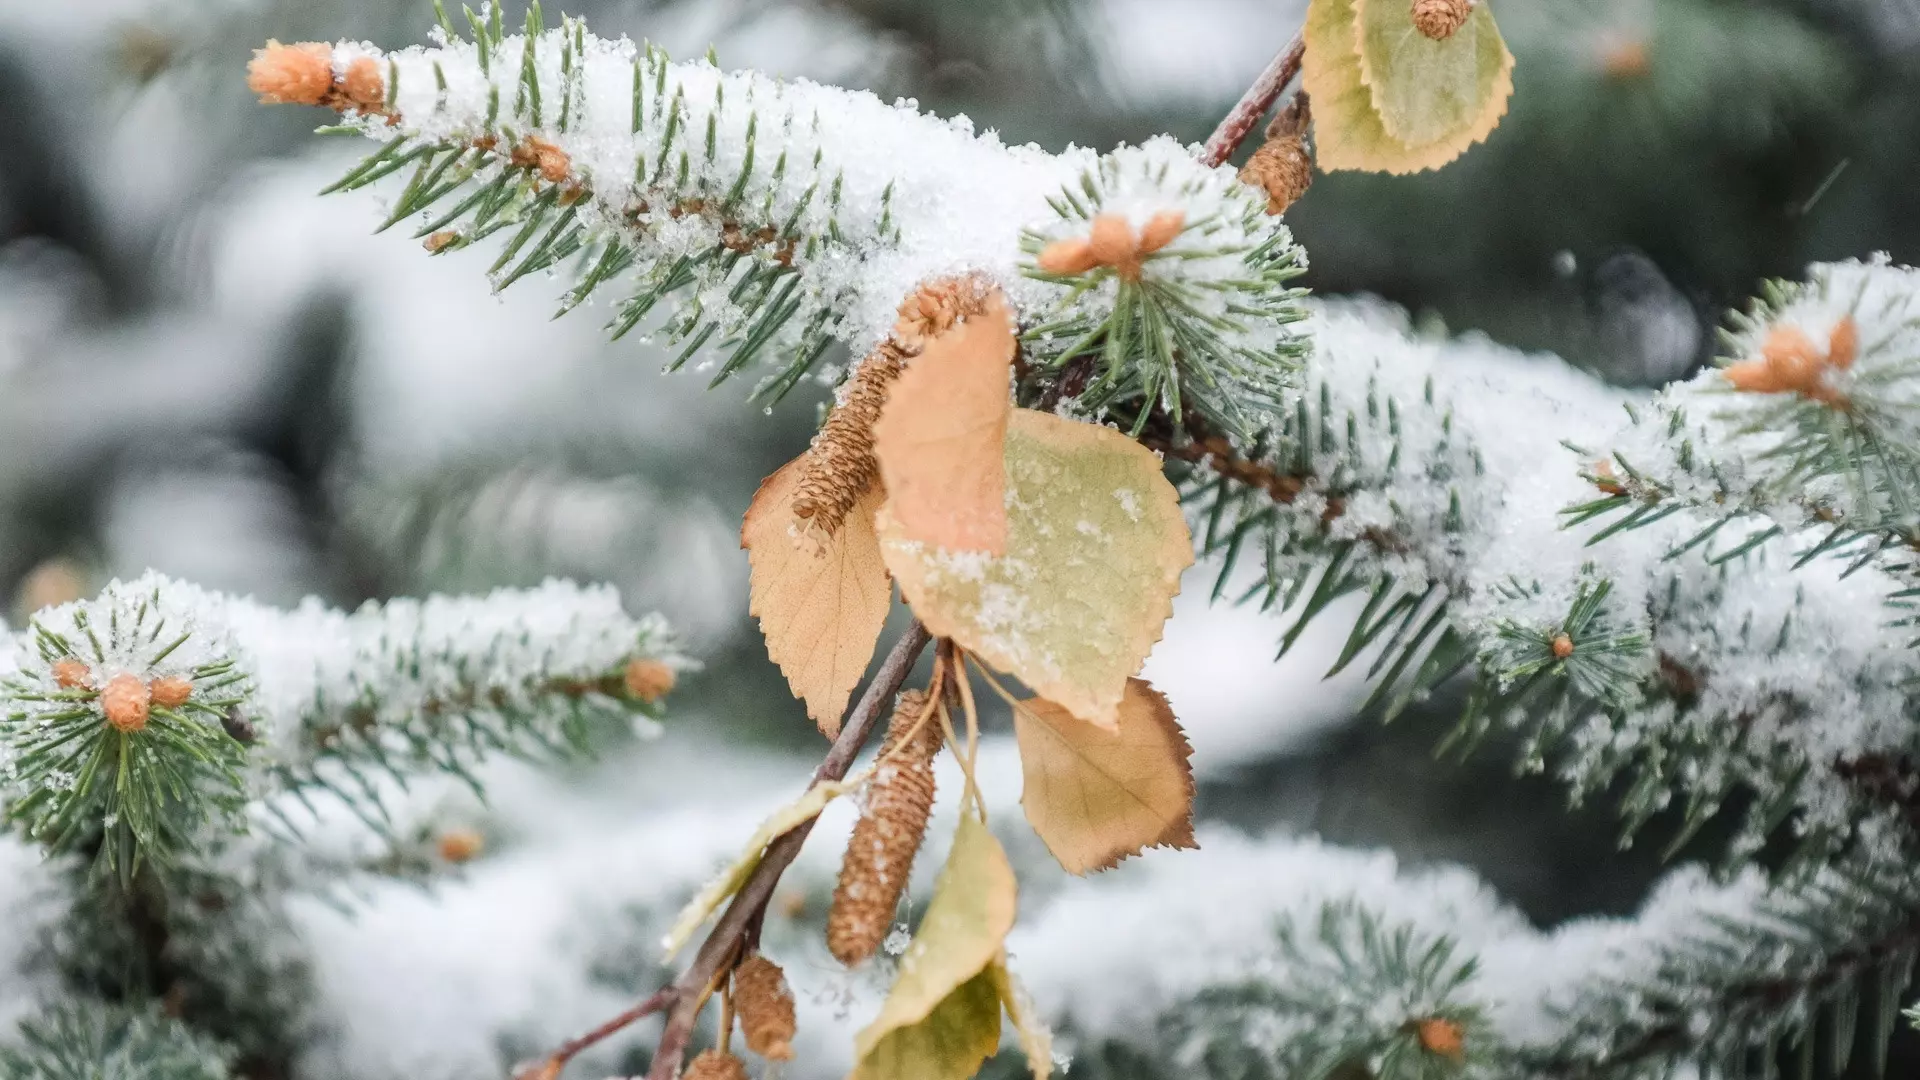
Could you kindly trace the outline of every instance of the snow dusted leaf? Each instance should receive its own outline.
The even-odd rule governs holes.
[[[933,634],[952,638],[983,660],[1020,678],[1036,691],[1086,721],[1114,729],[1128,678],[1137,672],[1170,615],[1181,572],[1192,562],[1191,542],[1175,489],[1164,479],[1157,456],[1117,431],[1029,410],[1015,410],[1008,430],[1005,464],[1010,512],[1009,548],[1003,556],[940,550],[910,537],[893,516],[891,499],[880,515],[881,550],[907,601]]]
[[[1015,344],[1013,318],[1003,295],[995,293],[982,311],[934,338],[894,384],[874,432],[874,445],[893,518],[905,538],[951,550],[1005,553],[1008,533],[1003,452],[1010,412],[1009,375]]]
[[[1109,868],[1151,846],[1195,847],[1192,819],[1193,782],[1190,761],[1191,749],[1164,696],[1142,679],[1129,679],[1114,731],[1081,721],[1057,704],[1040,698],[1023,702],[1013,711],[1024,776],[1022,805],[1032,826],[1065,869],[1076,875]]]
[[[990,968],[994,977],[1001,1004],[1014,1027],[1020,1048],[1025,1056],[1034,1080],[1048,1080],[1053,1067],[1053,1045],[1052,1032],[1040,1016],[1025,988],[1008,967],[1004,951]]]
[[[850,693],[868,667],[890,604],[891,590],[872,522],[883,495],[874,484],[832,534],[800,534],[791,508],[805,458],[796,458],[763,482],[744,517],[741,540],[751,562],[750,613],[758,617],[770,654],[822,732],[830,738],[837,736]]]
[[[965,1080],[999,1045],[1001,995],[995,967],[1015,918],[1017,882],[999,842],[976,816],[964,815],[923,921],[900,964],[899,975],[878,1017],[855,1038],[858,1063],[851,1080]]]
[[[1397,0],[1312,0],[1308,8],[1303,86],[1312,95],[1317,162],[1326,170],[1352,169],[1405,173],[1441,167],[1490,133],[1504,115],[1512,89],[1512,60],[1483,1],[1457,33],[1441,42],[1427,38],[1413,25],[1411,5]]]
[[[697,929],[725,902],[739,890],[761,860],[767,845],[782,834],[814,818],[834,799],[860,785],[866,779],[863,775],[839,782],[822,782],[811,787],[796,801],[776,811],[754,833],[737,859],[704,887],[682,910],[663,940],[664,957],[669,960],[683,947]]]

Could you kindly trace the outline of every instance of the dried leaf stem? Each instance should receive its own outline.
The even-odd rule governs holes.
[[[1208,139],[1200,156],[1201,163],[1216,167],[1225,162],[1246,139],[1286,87],[1300,71],[1305,51],[1304,27],[1268,64]]]

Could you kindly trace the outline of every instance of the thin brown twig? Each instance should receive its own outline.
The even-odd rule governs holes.
[[[665,1009],[677,998],[674,986],[662,988],[649,997],[591,1030],[563,1044],[544,1059],[525,1065],[515,1074],[516,1080],[555,1080],[574,1056],[643,1018]]]
[[[667,1018],[648,1073],[649,1080],[672,1080],[677,1076],[709,989],[757,935],[758,928],[782,874],[799,853],[814,823],[810,820],[774,838],[687,968],[670,984],[629,1009],[516,1072],[514,1080],[556,1080],[567,1063],[579,1053],[655,1012],[667,1011]],[[809,787],[843,779],[931,638],[923,625],[916,620],[894,644],[861,698],[849,712],[839,734],[813,775]]]
[[[1200,161],[1209,166],[1220,166],[1239,148],[1286,87],[1300,71],[1305,52],[1304,27],[1271,61],[1209,137],[1200,156]]]
[[[812,819],[775,838],[702,945],[690,965],[668,989],[676,996],[647,1075],[650,1080],[675,1080],[698,1019],[701,993],[737,954],[750,925],[757,923],[786,868],[795,860],[813,826]],[[931,638],[924,627],[916,620],[894,645],[862,697],[847,716],[840,733],[813,776],[813,785],[843,779]]]

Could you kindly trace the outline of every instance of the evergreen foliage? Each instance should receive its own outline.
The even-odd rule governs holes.
[[[175,1020],[170,1020],[100,1002],[78,1002],[57,1007],[21,1023],[18,1044],[0,1048],[0,1075],[12,1080],[222,1080],[229,1075],[230,1054]]]
[[[1308,854],[1274,890],[1256,933],[1169,959],[1192,979],[1121,1019],[1059,1008],[1078,1076],[1122,1080],[1184,1075],[1260,1080],[1654,1080],[1879,1074],[1920,947],[1913,649],[1920,508],[1920,272],[1877,261],[1818,265],[1730,316],[1723,364],[1652,395],[1614,389],[1560,361],[1421,330],[1382,306],[1306,300],[1305,254],[1260,193],[1165,136],[1108,153],[1045,153],[866,94],[736,72],[548,21],[536,1],[512,34],[497,4],[453,14],[436,1],[436,43],[388,54],[352,41],[325,47],[329,134],[361,134],[382,144],[328,191],[396,190],[379,229],[409,226],[433,256],[488,245],[495,290],[540,274],[566,280],[556,317],[609,298],[611,335],[656,335],[718,383],[754,371],[760,401],[838,377],[830,361],[900,340],[896,313],[924,284],[962,271],[1005,291],[1017,330],[1016,403],[1111,426],[1163,456],[1223,598],[1284,614],[1283,654],[1320,620],[1354,615],[1328,674],[1362,667],[1387,718],[1460,685],[1466,702],[1442,753],[1517,735],[1517,771],[1552,773],[1573,800],[1617,801],[1626,844],[1665,815],[1671,857],[1729,815],[1715,873],[1680,867],[1637,919],[1540,938],[1508,909],[1421,875]],[[427,853],[429,833],[388,805],[415,778],[438,775],[480,791],[479,764],[497,756],[571,760],[661,711],[634,665],[687,668],[662,620],[627,616],[613,591],[557,584],[478,597],[279,610],[152,576],[35,615],[0,668],[0,786],[9,819],[67,874],[73,910],[40,959],[69,991],[0,1047],[0,1076],[184,1079],[283,1068],[304,1030],[308,973],[288,931],[288,902],[370,874],[426,880],[455,857]],[[1823,45],[1769,14],[1672,86],[1629,87],[1631,55],[1610,58],[1610,94],[1718,116],[1736,142],[1831,90]],[[364,859],[308,848],[311,824],[343,808],[380,844]],[[1788,69],[1777,96],[1695,109],[1763,62]],[[1722,23],[1688,2],[1658,16],[1662,35],[1699,42]],[[1008,962],[1003,925],[962,981],[979,997]],[[1118,911],[1156,886],[1123,873],[1080,914]],[[1592,84],[1583,68],[1540,76],[1543,98]],[[692,870],[667,868],[656,900],[693,890]],[[987,814],[969,731],[968,813]],[[1544,37],[1537,10],[1514,21],[1517,51]],[[1012,925],[1013,869],[988,908]],[[757,842],[728,878],[737,889],[767,853]],[[1032,1003],[996,987],[992,1021]],[[166,1019],[130,1003],[165,999]]]

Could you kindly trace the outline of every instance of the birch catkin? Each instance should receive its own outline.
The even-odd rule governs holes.
[[[844,400],[832,411],[808,450],[792,507],[804,527],[816,528],[828,535],[836,533],[850,511],[877,478],[878,468],[873,452],[873,426],[885,404],[890,386],[903,371],[907,361],[920,352],[927,340],[949,330],[960,318],[980,312],[987,291],[981,282],[971,278],[949,278],[923,284],[900,305],[897,321],[889,336],[859,364]]]
[[[750,1080],[743,1061],[729,1052],[717,1049],[707,1049],[695,1057],[682,1075],[682,1080]]]
[[[1241,169],[1239,177],[1242,181],[1265,190],[1268,195],[1267,214],[1281,214],[1304,194],[1312,182],[1313,161],[1300,134],[1282,132],[1269,137]]]
[[[888,388],[904,369],[906,349],[891,336],[861,362],[845,400],[831,412],[808,451],[792,506],[795,517],[829,535],[836,533],[850,511],[877,476],[877,463],[873,454],[873,427],[886,401]]]
[[[844,965],[853,966],[875,954],[887,934],[925,832],[935,794],[934,757],[942,743],[942,728],[933,717],[913,731],[929,701],[924,691],[912,690],[900,694],[881,753],[882,763],[869,791],[866,812],[856,825],[846,851],[828,920],[827,941],[830,950]]]
[[[733,973],[732,994],[733,1007],[746,1045],[752,1052],[770,1060],[791,1060],[794,1055],[791,1043],[796,1030],[795,1002],[782,968],[761,954],[755,953],[740,964]]]

